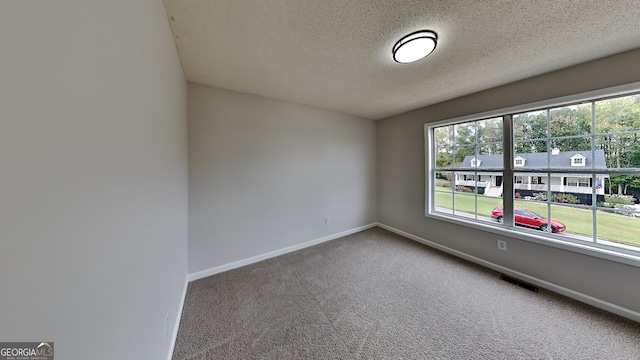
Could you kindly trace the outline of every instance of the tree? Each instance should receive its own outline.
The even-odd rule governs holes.
[[[454,161],[457,163],[462,162],[466,156],[470,156],[476,153],[475,146],[476,148],[476,122],[468,122],[470,123],[456,124],[454,127],[455,158]]]
[[[596,136],[596,147],[604,151],[607,168],[640,168],[640,95],[629,96],[599,101],[596,104],[596,133],[603,135]],[[612,175],[609,181],[608,193],[612,193],[615,186],[618,194],[625,194],[632,189],[639,192],[640,188],[635,177],[627,175]]]
[[[503,128],[502,124],[503,120],[502,117],[478,121],[477,122],[477,130],[478,154],[503,154],[503,149],[502,143],[503,139]]]
[[[614,168],[629,167],[623,165],[631,165],[629,155],[640,152],[640,147],[637,140],[638,136],[637,131],[640,130],[640,96],[634,96],[617,98],[600,101],[596,103],[596,132],[603,135],[596,137],[598,146],[604,150],[607,157],[607,165]],[[633,167],[640,167],[640,164],[633,164]]]
[[[590,137],[591,131],[591,104],[581,104],[581,105],[551,109],[550,112],[550,133],[552,140],[552,147],[558,148],[562,151],[582,151],[591,149],[591,141]],[[568,136],[578,136],[580,137],[561,138]]]
[[[547,141],[547,124],[546,111],[540,111],[536,112],[515,115],[513,119],[513,126],[514,138],[516,141],[516,153],[526,153],[545,152],[548,150]]]

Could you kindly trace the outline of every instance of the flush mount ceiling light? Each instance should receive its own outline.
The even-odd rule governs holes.
[[[435,49],[437,42],[437,35],[435,32],[427,30],[421,30],[408,35],[399,40],[394,46],[392,51],[394,60],[400,63],[409,63],[417,61],[427,56]]]

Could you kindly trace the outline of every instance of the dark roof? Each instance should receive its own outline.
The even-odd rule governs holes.
[[[578,169],[582,168],[589,169],[607,169],[603,150],[595,150],[595,166],[593,166],[592,151],[575,151],[561,152],[556,155],[550,155],[550,166],[547,166],[548,156],[548,152],[538,153],[532,153],[514,154],[514,158],[521,157],[525,159],[525,164],[521,167],[514,167],[514,169],[539,169],[543,168],[560,169]],[[502,154],[488,155],[469,156],[465,157],[459,168],[466,169],[483,169],[502,168],[503,158]],[[585,166],[571,166],[571,158],[578,154],[585,156]],[[481,162],[479,167],[471,167],[471,160],[477,157]]]

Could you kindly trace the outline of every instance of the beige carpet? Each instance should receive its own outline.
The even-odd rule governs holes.
[[[640,359],[640,324],[544,290],[533,292],[501,280],[500,274],[437,251],[379,228],[374,228],[363,232],[193,282],[189,285],[173,358],[177,360],[194,359],[632,359]]]

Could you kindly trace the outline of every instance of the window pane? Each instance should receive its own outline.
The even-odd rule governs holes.
[[[503,205],[502,198],[491,194],[491,189],[485,189],[483,195],[478,195],[478,220],[486,222],[498,223],[498,218],[501,214],[502,209]],[[485,194],[489,191],[489,195]],[[498,212],[493,210],[500,210]]]
[[[447,148],[451,148],[453,145],[453,126],[445,126],[443,127],[439,127],[434,129],[434,144],[436,149]]]
[[[591,206],[583,206],[579,207],[573,206],[566,206],[555,204],[551,204],[551,225],[556,233],[570,236],[574,239],[589,242],[593,242],[593,214]]]
[[[476,182],[476,176],[475,172],[470,171],[468,172],[454,172],[455,184],[455,191],[463,193],[475,193],[477,185]]]
[[[599,101],[595,103],[595,111],[596,133],[616,133],[636,130],[640,129],[640,95],[633,95],[618,98]]]
[[[591,136],[585,137],[558,138],[551,138],[551,149],[558,149],[562,153],[572,152],[579,151],[591,151]]]
[[[475,122],[459,124],[454,125],[454,130],[455,144],[459,146],[472,145],[476,145],[476,126]]]
[[[550,135],[552,138],[559,137],[581,135],[589,135],[591,132],[591,103],[582,104],[550,109]]]
[[[454,162],[453,151],[453,150],[449,148],[447,149],[437,149],[435,155],[435,166],[436,168],[440,168],[453,167]]]
[[[476,167],[475,162],[474,163],[476,149],[475,146],[457,146],[455,149],[455,159],[456,167],[468,168],[472,168]]]
[[[513,167],[518,170],[525,169],[539,169],[548,168],[549,160],[549,156],[547,152],[547,140],[538,140],[534,142],[525,141],[525,142],[517,142],[514,150],[514,160],[521,160],[522,166]]]
[[[572,139],[552,140],[556,146],[559,141],[565,145],[563,149],[554,146],[549,153],[543,153],[531,155],[533,162],[536,162],[530,167],[535,168],[545,167],[548,163],[548,167],[554,169],[604,169],[604,152],[596,149],[595,154],[591,151],[591,138],[570,138]],[[526,157],[526,155],[521,156]]]
[[[495,118],[477,121],[477,135],[478,143],[497,143],[501,145],[503,140],[503,128],[502,117],[498,117],[500,118]]]
[[[577,205],[592,205],[594,185],[593,177],[591,175],[554,173],[551,176],[551,192],[552,192],[550,201],[554,203]]]
[[[456,188],[456,191],[454,195],[454,214],[476,219],[475,218],[476,209],[475,206],[475,197],[473,193],[466,193],[463,191],[473,191],[466,188]]]
[[[636,216],[635,212],[618,207],[616,208],[599,208],[596,215],[597,225],[597,242],[601,244],[639,250],[640,248],[640,228],[638,224],[640,221]]]
[[[435,190],[449,192],[451,192],[453,187],[452,184],[453,174],[452,172],[448,172],[444,171],[446,172],[435,172]]]
[[[597,237],[599,243],[607,245],[640,247],[640,218],[640,205],[638,205],[638,200],[640,196],[640,176],[634,175],[613,174],[604,178],[603,186],[597,185],[598,193],[603,195],[598,195],[598,210],[596,215],[597,227]]]
[[[547,110],[542,111],[536,111],[527,113],[519,114],[513,116],[513,124],[514,140],[522,140],[543,139],[547,138]],[[546,151],[546,147],[545,150],[539,149],[537,151]]]
[[[548,178],[546,173],[519,173],[514,176],[514,182],[513,187],[514,191],[513,198],[516,200],[520,200],[530,202],[547,202]]]
[[[448,211],[450,212],[453,208],[453,172],[436,172],[435,175],[434,185],[435,183],[434,192],[434,197],[433,201],[434,207],[436,211]]]
[[[489,222],[496,223],[501,214],[493,211],[498,207],[500,207],[500,213],[502,211],[503,201],[502,202],[503,180],[503,174],[500,172],[488,172],[484,173],[478,173],[478,187],[477,206],[478,220]]]
[[[522,198],[516,198],[514,201],[514,223],[516,226],[531,229],[540,230],[544,227],[542,225],[546,223],[543,219],[546,220],[547,208],[548,205],[545,203],[529,201]]]
[[[478,146],[477,150],[479,155],[498,155],[500,160],[502,159],[503,151],[503,147],[502,143],[496,143],[492,144],[488,144],[478,145]],[[500,169],[503,166],[499,166]],[[493,160],[492,163],[494,163]]]
[[[602,154],[607,168],[640,168],[640,133],[633,133],[631,134],[622,134],[600,135],[595,137],[596,147]]]

